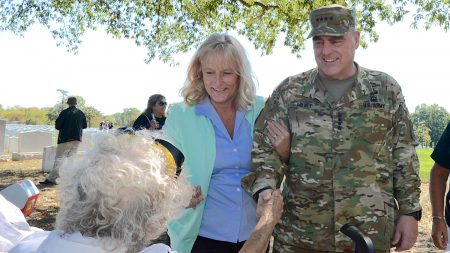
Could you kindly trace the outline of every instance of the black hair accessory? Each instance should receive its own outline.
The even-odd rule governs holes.
[[[165,140],[159,139],[155,139],[155,142],[158,143],[167,149],[170,153],[175,162],[176,166],[176,176],[180,176],[178,175],[180,174],[182,169],[181,168],[185,159],[183,153],[171,143]]]

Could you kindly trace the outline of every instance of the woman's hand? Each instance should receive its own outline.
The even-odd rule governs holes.
[[[269,139],[273,146],[275,150],[278,154],[283,162],[287,164],[289,160],[290,155],[291,143],[291,135],[289,130],[287,126],[281,121],[280,123],[275,121],[269,121],[267,125]]]
[[[159,123],[155,120],[151,120],[150,125],[150,130],[154,130],[159,128]]]
[[[196,206],[202,201],[204,200],[204,195],[202,195],[200,186],[196,186],[194,189],[194,192],[191,198],[189,206],[186,208],[191,208],[195,210]]]

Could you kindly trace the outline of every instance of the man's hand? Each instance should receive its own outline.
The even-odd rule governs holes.
[[[284,123],[284,122],[269,121],[267,125],[269,139],[273,146],[275,150],[278,154],[283,162],[287,164],[289,160],[290,155],[291,141],[291,135],[288,128]]]
[[[272,201],[272,196],[273,190],[271,189],[267,189],[259,193],[258,201],[256,210],[256,214],[259,219],[263,214],[264,212],[264,207],[269,204],[271,204],[268,202]]]
[[[418,221],[414,217],[405,215],[400,215],[395,231],[394,237],[392,241],[392,245],[396,247],[395,251],[404,251],[412,248],[418,236]]]
[[[443,250],[446,249],[448,242],[448,236],[447,225],[444,219],[433,219],[432,228],[432,237],[434,245],[438,248]]]

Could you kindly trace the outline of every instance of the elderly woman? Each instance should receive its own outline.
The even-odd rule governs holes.
[[[58,252],[81,252],[85,253],[98,252],[140,252],[164,231],[168,220],[175,217],[189,205],[193,190],[187,183],[183,176],[174,177],[174,173],[168,167],[167,152],[152,140],[148,135],[148,131],[141,131],[134,135],[122,134],[104,134],[100,135],[95,147],[82,161],[73,168],[62,170],[59,187],[60,193],[60,209],[56,219],[56,229],[48,235],[36,236],[23,240],[10,251],[14,253],[31,252],[43,252],[47,253]],[[169,247],[161,244],[152,246],[141,252],[171,252]]]
[[[263,98],[255,96],[256,89],[252,71],[244,49],[234,37],[226,34],[213,34],[204,41],[193,57],[189,66],[186,84],[182,89],[184,103],[173,104],[163,129],[165,135],[184,153],[186,158],[182,173],[188,173],[191,184],[200,187],[206,199],[194,209],[187,209],[180,219],[170,222],[168,231],[172,246],[178,253],[219,252],[238,252],[248,238],[257,221],[255,201],[241,188],[240,179],[250,171],[253,125],[263,106]]]
[[[168,253],[172,252],[169,246],[162,244],[157,244],[146,247],[166,229],[166,221],[177,216],[187,206],[195,205],[198,201],[195,194],[182,175],[174,179],[175,171],[182,162],[182,155],[171,144],[164,141],[155,142],[141,131],[135,135],[124,135],[104,134],[99,137],[98,143],[79,165],[67,170],[63,168],[59,187],[61,202],[56,221],[56,230],[51,232],[29,227],[19,209],[5,199],[0,198],[0,228],[0,249],[11,249],[11,242],[15,245],[9,253],[54,253],[58,252],[73,253],[121,253],[130,252],[153,253]],[[245,253],[261,253],[265,252],[274,227],[280,219],[283,209],[283,201],[279,191],[275,191],[271,198],[263,208],[261,217],[240,252]],[[21,232],[22,236],[29,235],[20,241],[9,239]],[[2,242],[7,244],[2,246]]]

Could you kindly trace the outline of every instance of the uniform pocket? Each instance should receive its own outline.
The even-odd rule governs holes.
[[[365,123],[364,126],[365,130],[364,139],[370,144],[382,144],[386,141],[386,137],[388,136],[390,131],[392,131],[392,115],[387,110],[383,108],[377,109],[370,109],[365,112],[365,116],[363,118]]]

